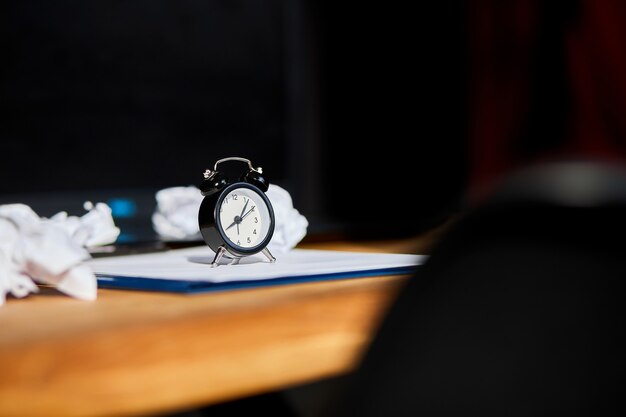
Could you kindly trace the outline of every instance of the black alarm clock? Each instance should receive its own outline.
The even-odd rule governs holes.
[[[261,167],[254,168],[250,160],[238,157],[229,157],[218,160],[215,164],[213,170],[208,169],[203,173],[204,177],[199,188],[204,197],[199,209],[198,218],[200,231],[205,243],[216,253],[211,266],[216,267],[223,257],[230,258],[232,264],[238,264],[241,258],[261,252],[267,257],[270,262],[275,262],[275,258],[270,252],[267,247],[273,235],[275,227],[275,219],[272,204],[265,193],[268,189],[269,185],[262,173]],[[218,170],[218,165],[228,161],[237,161],[247,163],[247,168],[238,179],[232,180]]]

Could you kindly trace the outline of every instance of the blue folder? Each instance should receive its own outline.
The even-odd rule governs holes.
[[[362,271],[312,275],[276,278],[272,279],[231,281],[222,283],[216,283],[200,281],[187,281],[153,278],[97,275],[98,288],[136,290],[193,294],[199,293],[261,287],[321,281],[381,276],[413,274],[419,266],[412,266]]]
[[[402,254],[368,253],[315,250],[294,250],[278,255],[275,265],[262,260],[266,258],[245,257],[238,265],[221,265],[216,268],[210,268],[214,254],[207,246],[180,249],[148,254],[138,254],[90,260],[89,263],[96,275],[99,288],[103,288],[184,293],[198,293],[332,280],[366,277],[413,274],[424,258],[418,255]]]

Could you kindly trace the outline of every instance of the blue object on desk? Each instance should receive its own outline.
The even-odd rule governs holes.
[[[402,275],[414,273],[419,266],[414,266],[362,271],[312,275],[256,280],[233,281],[218,283],[199,281],[188,281],[135,277],[97,276],[98,288],[151,291],[164,292],[185,293],[189,294],[262,287],[320,281],[392,275]]]
[[[412,274],[424,260],[424,256],[408,254],[368,253],[322,250],[295,249],[279,255],[275,263],[265,262],[261,256],[246,257],[236,265],[223,264],[214,268],[210,266],[215,253],[205,246],[200,246],[153,253],[111,257],[91,260],[87,263],[97,276],[99,288],[111,288],[184,293],[195,293],[329,280],[391,275]]]

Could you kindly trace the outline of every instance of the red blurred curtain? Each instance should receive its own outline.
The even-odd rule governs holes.
[[[626,2],[619,0],[476,0],[468,3],[470,59],[470,191],[477,198],[496,184],[504,174],[529,164],[558,159],[594,159],[623,161],[626,154]]]

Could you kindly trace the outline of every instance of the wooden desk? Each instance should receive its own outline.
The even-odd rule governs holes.
[[[353,369],[385,310],[408,277],[390,276],[302,284],[198,295],[183,295],[112,290],[99,290],[97,302],[78,301],[49,289],[22,299],[10,299],[0,310],[0,415],[85,416],[132,415],[205,405],[292,386],[346,373]],[[368,244],[319,243],[300,246],[331,249],[419,253],[419,239]]]

